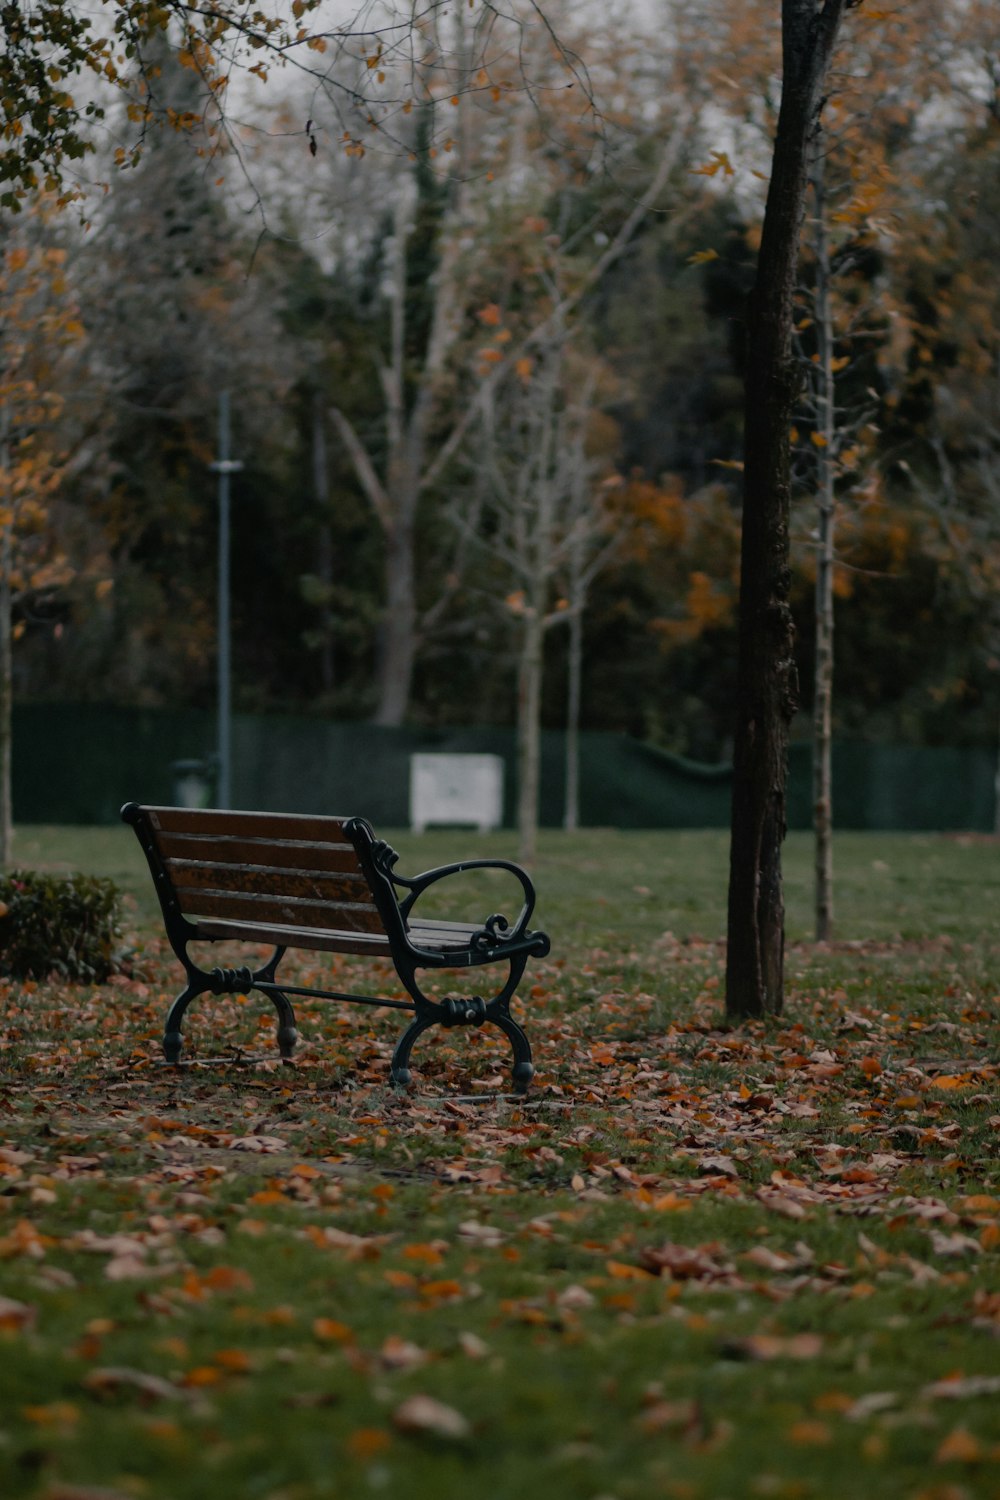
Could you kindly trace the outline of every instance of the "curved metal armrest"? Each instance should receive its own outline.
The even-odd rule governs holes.
[[[519,938],[526,930],[534,909],[536,896],[532,881],[521,867],[509,861],[485,859],[463,861],[433,869],[411,878],[403,877],[392,870],[390,877],[394,884],[407,888],[409,893],[400,903],[400,915],[407,920],[417,900],[432,885],[447,877],[475,869],[492,869],[506,871],[519,881],[524,895],[524,901],[514,925],[506,924],[502,933],[497,933],[491,924],[505,923],[505,919],[492,915],[487,921],[486,926],[496,938],[508,942]]]

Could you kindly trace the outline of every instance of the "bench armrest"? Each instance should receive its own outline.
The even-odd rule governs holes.
[[[406,888],[408,893],[400,902],[400,915],[407,921],[419,897],[433,885],[451,876],[475,869],[501,870],[510,874],[520,883],[523,894],[523,904],[513,926],[503,914],[495,913],[488,917],[483,923],[483,944],[490,945],[515,941],[525,935],[535,904],[535,892],[532,882],[524,870],[514,863],[502,860],[474,859],[439,867],[409,878],[392,871],[389,876],[395,885]]]
[[[408,933],[408,921],[418,900],[430,887],[451,876],[478,869],[500,870],[512,876],[520,885],[523,897],[521,909],[513,925],[504,914],[495,913],[486,918],[478,930],[472,927],[467,950],[478,953],[483,961],[520,951],[544,957],[550,950],[548,935],[527,929],[535,904],[535,889],[527,873],[519,866],[509,861],[492,859],[470,859],[432,869],[411,877],[400,875],[395,868],[399,855],[388,843],[376,837],[370,824],[363,818],[352,818],[344,824],[345,831],[355,844],[363,867],[367,870],[374,897],[390,936],[412,948]]]

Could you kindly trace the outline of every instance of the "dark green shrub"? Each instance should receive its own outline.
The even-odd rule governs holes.
[[[111,880],[79,874],[60,876],[32,871],[13,871],[0,876],[0,973],[15,978],[43,979],[53,973],[68,981],[90,983],[105,981],[113,971],[113,954],[118,937],[121,893]]]

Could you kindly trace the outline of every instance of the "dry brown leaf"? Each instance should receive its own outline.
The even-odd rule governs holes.
[[[407,1433],[427,1433],[450,1440],[461,1440],[468,1436],[471,1430],[469,1422],[458,1410],[424,1394],[415,1394],[403,1402],[395,1411],[392,1418],[394,1425],[401,1431]]]
[[[29,1305],[4,1296],[0,1296],[0,1331],[23,1331],[34,1326],[37,1315],[36,1309]]]
[[[105,1367],[92,1370],[83,1377],[82,1385],[93,1394],[104,1395],[114,1393],[124,1388],[134,1390],[143,1397],[154,1400],[177,1400],[183,1393],[174,1385],[165,1379],[128,1367]]]

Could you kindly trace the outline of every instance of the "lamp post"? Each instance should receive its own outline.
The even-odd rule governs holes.
[[[219,393],[218,426],[218,459],[209,466],[218,476],[219,521],[218,538],[218,620],[217,665],[218,676],[217,743],[216,753],[218,768],[216,803],[220,808],[229,809],[231,798],[231,693],[230,626],[230,475],[242,471],[243,463],[230,459],[230,415],[228,390]]]

